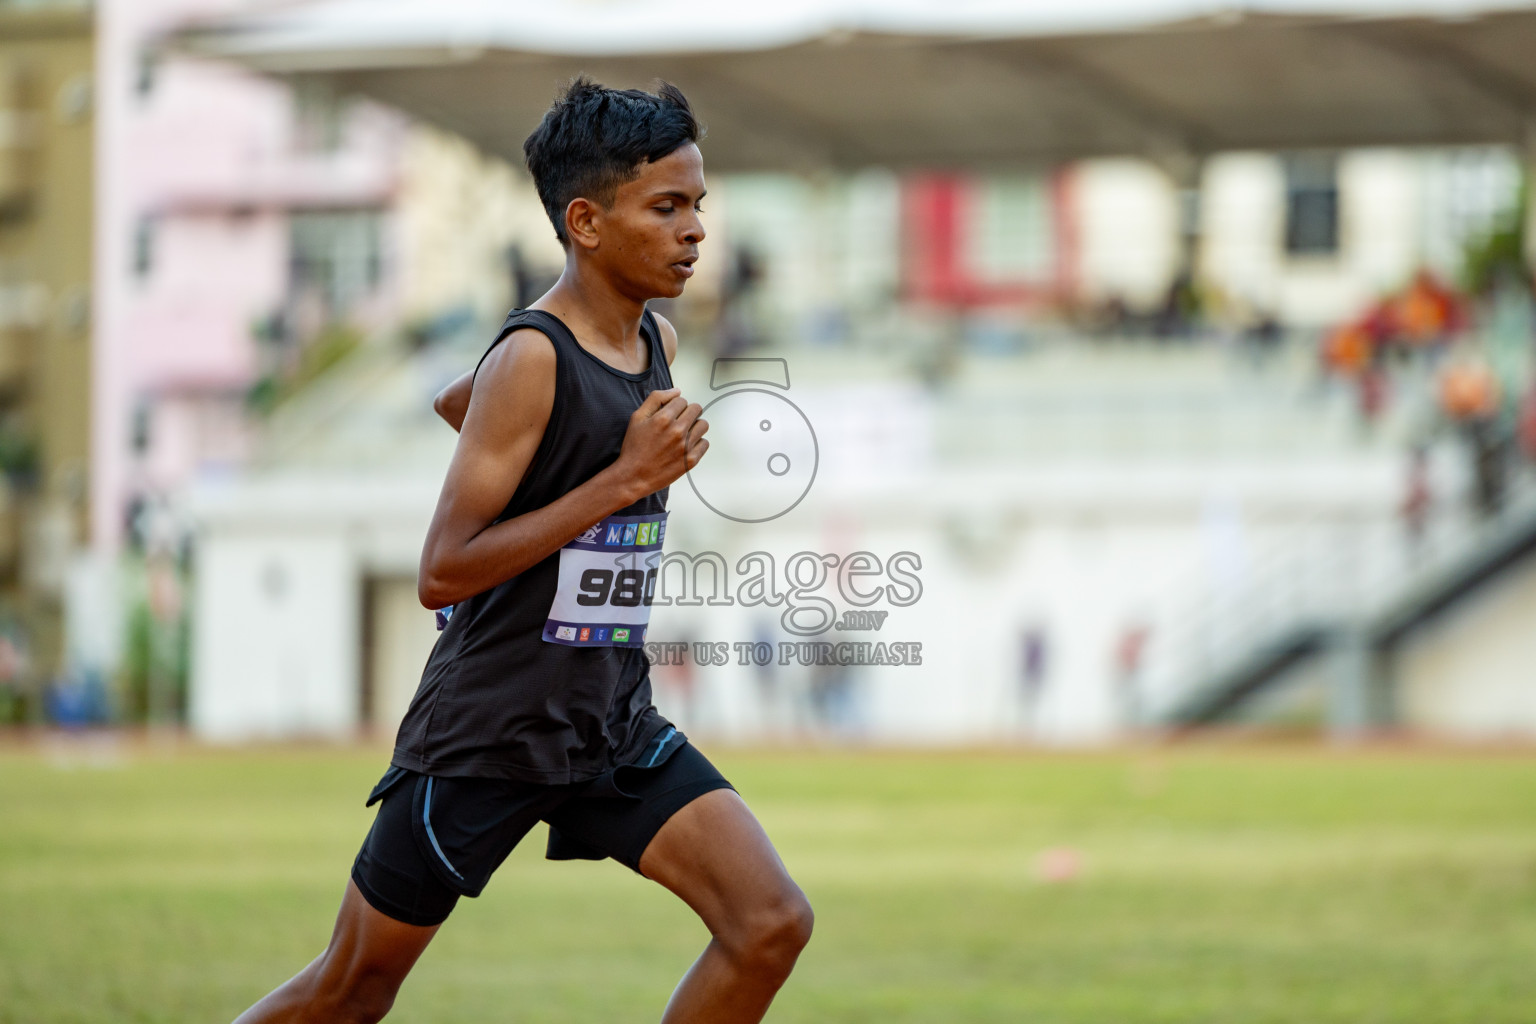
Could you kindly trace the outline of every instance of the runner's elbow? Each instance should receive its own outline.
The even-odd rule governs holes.
[[[432,568],[424,564],[418,575],[418,598],[421,604],[429,610],[437,610],[455,602],[455,597],[448,585]]]
[[[462,425],[467,409],[467,404],[460,401],[450,388],[439,393],[433,400],[433,408],[435,413],[447,423],[457,429]]]

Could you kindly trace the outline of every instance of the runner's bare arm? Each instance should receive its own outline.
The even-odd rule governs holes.
[[[434,399],[433,408],[455,431],[460,431],[470,403],[475,371],[467,371],[442,390]],[[663,344],[667,364],[671,366],[676,356],[678,337],[674,326],[659,314],[654,314]]]
[[[489,353],[480,367],[459,438],[423,548],[418,579],[418,596],[424,606],[435,609],[456,603],[514,577],[549,556],[592,524],[675,481],[698,462],[708,447],[700,405],[687,403],[676,389],[653,391],[631,417],[618,459],[596,476],[544,507],[492,526],[532,463],[554,404],[556,358],[552,343],[540,331],[517,330]]]
[[[467,371],[448,385],[434,398],[433,409],[440,416],[457,432],[461,430],[470,401],[474,376],[474,371]]]

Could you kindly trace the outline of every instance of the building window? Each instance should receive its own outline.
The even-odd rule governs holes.
[[[915,300],[962,306],[1004,306],[1037,303],[1060,295],[1069,287],[1070,245],[1065,228],[1065,173],[1044,177],[1021,174],[988,177],[944,173],[911,176],[903,185],[903,228],[906,235],[906,288]]]
[[[134,277],[140,280],[147,279],[153,270],[155,255],[155,245],[157,230],[156,219],[151,216],[142,216],[134,228],[132,243],[131,265]]]
[[[1289,256],[1333,256],[1339,251],[1339,195],[1336,157],[1331,154],[1296,154],[1283,158],[1286,194],[1285,251]]]
[[[156,48],[146,45],[138,52],[135,79],[135,92],[142,99],[147,99],[155,91],[160,71],[160,55]]]
[[[1455,242],[1459,251],[1469,244],[1478,242],[1497,232],[1518,230],[1522,207],[1521,190],[1522,173],[1518,156],[1506,149],[1489,147],[1455,149],[1436,154],[1441,170],[1445,231]]]
[[[297,152],[309,154],[332,154],[341,148],[344,132],[345,104],[325,82],[302,78],[293,86],[294,120],[294,145]]]
[[[1055,239],[1049,180],[1041,176],[1020,174],[1007,177],[997,176],[980,179],[976,184],[970,229],[974,244],[972,256],[976,272],[987,281],[1036,281],[1048,278],[1054,270]]]
[[[377,211],[309,212],[294,214],[291,219],[291,252],[290,281],[292,293],[297,297],[309,295],[319,300],[328,319],[343,319],[358,302],[371,296],[383,281],[383,266],[381,218]]]

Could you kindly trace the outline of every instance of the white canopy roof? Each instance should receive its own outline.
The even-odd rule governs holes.
[[[284,75],[325,77],[340,90],[364,94],[461,133],[487,150],[520,161],[520,146],[563,80],[583,70],[610,86],[647,85],[660,76],[681,85],[709,127],[705,158],[712,169],[989,164],[1132,153],[1173,157],[1225,150],[1412,144],[1524,143],[1536,127],[1536,4],[1457,0],[1302,2],[1275,0],[1231,6],[1196,0],[1077,0],[1072,4],[981,0],[720,4],[658,0],[326,0],[200,23],[177,35],[180,48]]]

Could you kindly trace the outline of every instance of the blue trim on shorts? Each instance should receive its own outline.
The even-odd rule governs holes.
[[[430,822],[430,813],[433,779],[430,775],[426,779],[426,787],[423,803],[423,823],[428,837],[434,850],[447,868],[455,877],[463,880],[463,876],[458,872],[447,858],[437,840]]]
[[[657,759],[661,754],[666,744],[676,732],[675,727],[669,725],[666,731],[659,737],[656,750],[644,767],[649,768],[655,765]]]

